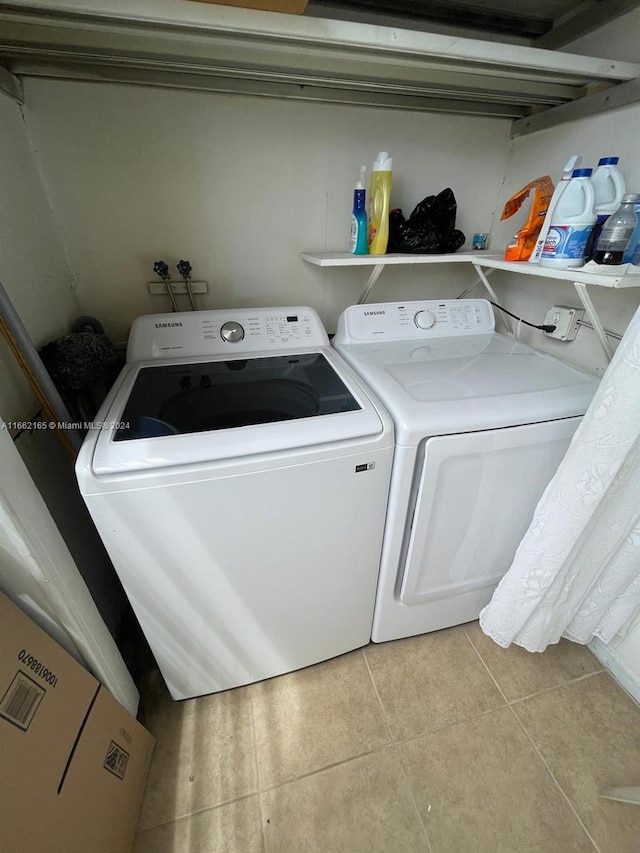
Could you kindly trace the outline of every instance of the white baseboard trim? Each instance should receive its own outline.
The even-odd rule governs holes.
[[[615,653],[615,648],[611,648],[605,644],[598,638],[594,638],[588,645],[590,649],[625,691],[640,705],[640,680],[637,675],[629,671],[623,664]]]

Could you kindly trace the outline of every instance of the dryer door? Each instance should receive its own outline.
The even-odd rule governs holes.
[[[470,592],[476,607],[488,602],[497,583],[510,566],[519,543],[527,529],[538,501],[561,461],[581,418],[571,418],[517,427],[431,438],[423,442],[421,475],[416,479],[414,512],[409,511],[410,526],[406,538],[407,544],[399,596],[404,605],[418,605],[444,598],[441,608],[459,608]]]

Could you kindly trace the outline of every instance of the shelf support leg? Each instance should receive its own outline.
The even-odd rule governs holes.
[[[487,276],[492,274],[495,270],[491,269],[485,274],[481,267],[474,263],[472,264],[479,278],[479,280],[483,285],[495,303],[499,303],[498,298],[489,281]],[[497,308],[510,335],[514,334],[510,319]]]
[[[383,265],[378,263],[373,269],[366,286],[357,304],[361,304],[365,302],[379,277],[383,269]]]
[[[606,336],[605,330],[601,323],[585,284],[581,282],[574,282],[574,286],[581,302],[597,335],[609,362],[611,361],[613,355],[613,351]]]

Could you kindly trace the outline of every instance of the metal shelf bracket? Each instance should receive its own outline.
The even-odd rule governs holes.
[[[585,283],[575,281],[574,286],[578,296],[596,333],[607,358],[609,363],[613,356],[613,351],[607,339],[605,330],[600,320]]]

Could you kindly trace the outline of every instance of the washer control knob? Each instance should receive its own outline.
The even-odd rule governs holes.
[[[245,334],[244,329],[240,323],[234,321],[230,321],[223,324],[220,330],[220,335],[225,342],[234,343],[241,341],[244,337]]]
[[[421,310],[416,313],[414,319],[415,325],[420,329],[429,329],[435,324],[435,316],[430,310]]]

